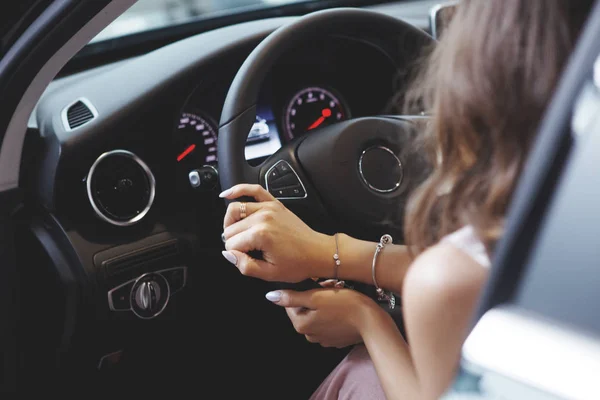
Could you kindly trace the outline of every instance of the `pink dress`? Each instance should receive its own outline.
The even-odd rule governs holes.
[[[374,366],[364,345],[356,345],[349,353],[322,383],[309,400],[385,400],[386,398],[381,385]],[[484,245],[477,237],[474,230],[471,226],[467,226],[443,238],[440,242],[451,244],[464,252],[485,268],[489,268],[491,264]]]

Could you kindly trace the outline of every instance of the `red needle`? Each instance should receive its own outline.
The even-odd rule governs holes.
[[[193,144],[188,147],[177,157],[177,161],[179,162],[181,161],[188,155],[193,151],[195,150],[196,146],[197,145]]]
[[[312,125],[308,127],[308,130],[311,130],[316,128],[322,124],[326,119],[326,118],[330,117],[332,113],[331,110],[326,108],[322,110],[322,116],[317,119]]]

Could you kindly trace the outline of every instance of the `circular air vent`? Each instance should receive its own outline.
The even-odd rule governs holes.
[[[117,226],[130,226],[140,221],[149,211],[153,203],[155,195],[155,179],[149,168],[141,159],[131,152],[123,150],[114,150],[101,155],[92,166],[87,177],[87,193],[91,205],[98,217],[107,222]]]

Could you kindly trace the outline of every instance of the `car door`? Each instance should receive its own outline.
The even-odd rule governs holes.
[[[21,204],[22,195],[19,189],[19,174],[22,149],[29,115],[46,87],[67,61],[107,25],[136,1],[134,0],[94,0],[90,1],[68,0],[23,0],[18,2],[3,2],[0,6],[0,57],[0,92],[2,96],[2,106],[0,110],[0,294],[0,343],[2,356],[0,390],[4,392],[13,392],[25,378],[18,375],[19,346],[27,345],[18,341],[16,328],[19,317],[19,295],[16,283],[16,266],[14,250],[14,223],[12,217]]]

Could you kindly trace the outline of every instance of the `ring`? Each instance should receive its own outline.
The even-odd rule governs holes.
[[[246,208],[246,203],[242,202],[241,204],[240,202],[240,219],[245,219],[247,217]]]

